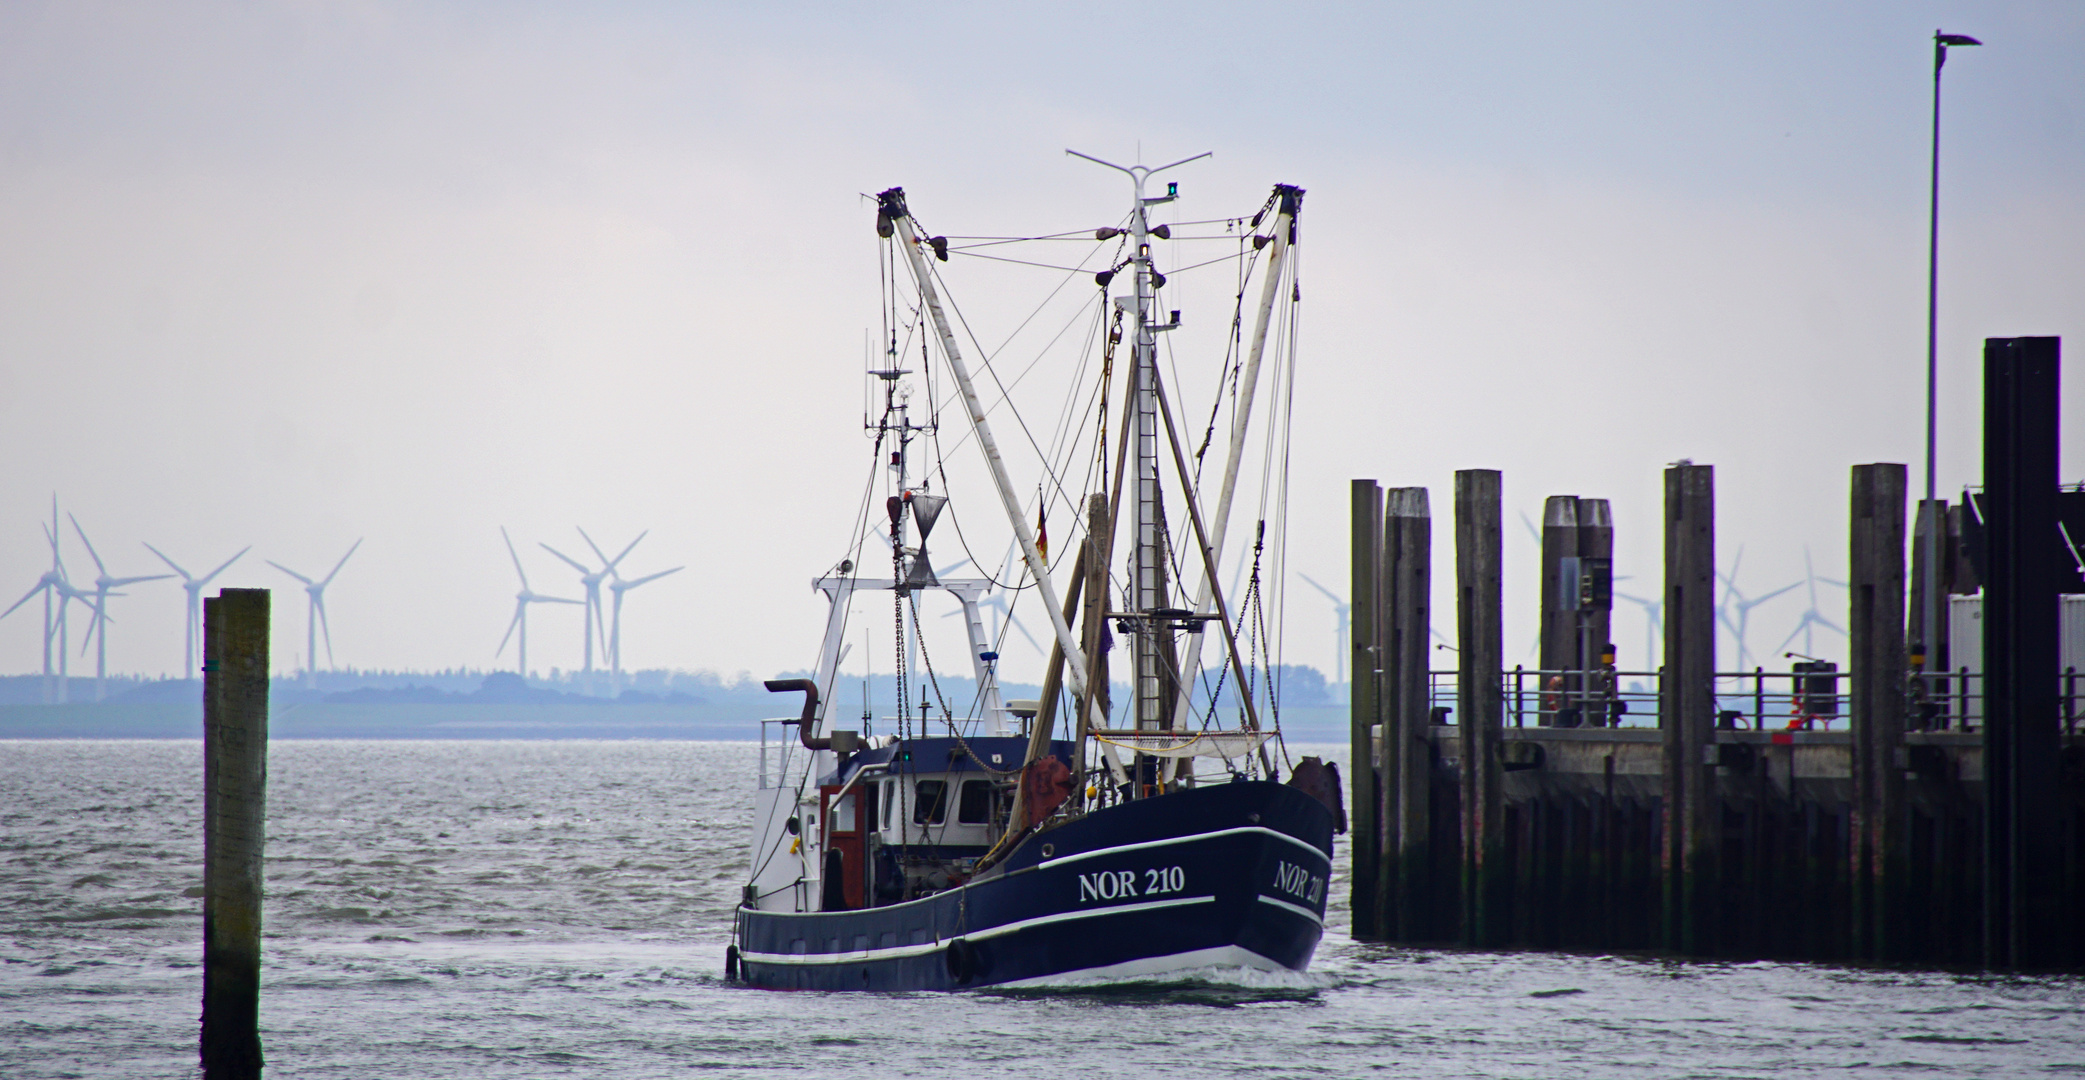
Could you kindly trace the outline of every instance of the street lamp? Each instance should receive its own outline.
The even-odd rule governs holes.
[[[1937,243],[1941,75],[1949,46],[1976,46],[1982,43],[1973,37],[1936,31],[1933,91],[1932,147],[1930,176],[1926,449],[1926,547],[1922,585],[1921,640],[1913,645],[1921,671],[1928,666],[1938,642],[1932,640],[1937,632],[1939,606],[1938,595],[1941,523],[1938,519],[1936,495],[1937,332]]]

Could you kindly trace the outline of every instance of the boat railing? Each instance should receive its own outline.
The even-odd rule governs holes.
[[[770,740],[769,727],[793,727],[799,722],[797,717],[761,719],[758,776],[758,788],[762,790],[781,785],[791,749],[795,747],[797,739],[792,731],[778,731],[776,739]],[[770,750],[775,751],[772,761],[772,772],[770,768]]]

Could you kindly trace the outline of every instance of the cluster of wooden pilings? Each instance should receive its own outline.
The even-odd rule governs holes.
[[[1845,730],[1742,730],[1720,720],[1715,690],[1714,469],[1684,462],[1664,470],[1664,637],[1656,727],[1507,727],[1503,680],[1502,475],[1489,469],[1457,472],[1453,495],[1457,705],[1444,718],[1429,697],[1432,508],[1427,489],[1352,483],[1353,932],[1361,939],[1496,948],[1647,950],[1700,957],[1877,961],[2030,970],[2085,969],[2085,738],[2061,730],[2056,659],[2056,576],[2036,563],[2055,548],[2019,541],[2054,529],[2057,341],[2031,338],[1987,342],[1985,669],[1980,731],[1910,723],[1914,680],[1907,640],[1906,467],[1896,464],[1855,465],[1851,473],[1848,720]],[[1602,558],[1613,549],[1605,503],[1571,518],[1579,551]],[[1544,532],[1566,523],[1552,498]]]

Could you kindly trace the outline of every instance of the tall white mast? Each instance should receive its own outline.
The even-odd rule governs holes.
[[[1296,230],[1303,189],[1289,185],[1276,185],[1277,213],[1272,226],[1272,248],[1264,273],[1263,287],[1247,361],[1241,376],[1229,450],[1214,519],[1210,523],[1210,542],[1214,555],[1221,556],[1246,440],[1270,322]],[[1196,620],[1180,665],[1183,673],[1198,673],[1203,642],[1202,622]],[[1191,708],[1192,684],[1184,677],[1175,702],[1174,727],[1186,728]],[[1212,583],[1205,574],[1196,595],[1195,613],[1205,615],[1213,611]],[[1235,606],[1241,599],[1233,596],[1227,601]]]
[[[1134,439],[1134,548],[1132,554],[1132,610],[1142,615],[1167,607],[1164,567],[1165,530],[1160,515],[1159,429],[1155,391],[1156,333],[1178,325],[1174,320],[1159,326],[1152,317],[1155,272],[1151,260],[1148,207],[1173,201],[1175,194],[1146,198],[1144,182],[1155,174],[1210,155],[1206,152],[1153,169],[1139,165],[1126,167],[1069,149],[1069,154],[1121,171],[1130,177],[1135,195],[1130,220],[1134,293],[1114,302],[1133,319],[1131,384],[1133,424],[1123,437]],[[1166,694],[1169,645],[1163,632],[1150,627],[1134,637],[1134,714],[1137,728],[1157,729],[1168,725],[1170,709]]]
[[[979,399],[924,260],[917,231],[905,205],[902,189],[894,188],[880,194],[880,217],[890,224],[942,344],[945,357],[956,380],[995,485],[1045,609],[1066,661],[1065,679],[1075,699],[1083,697],[1085,690],[1085,657],[1062,612],[1058,597],[1010,479]]]

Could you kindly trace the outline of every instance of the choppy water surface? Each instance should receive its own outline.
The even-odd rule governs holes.
[[[746,744],[622,742],[277,742],[272,750],[264,1025],[271,1075],[298,1077],[504,1077],[794,1073],[872,1076],[1357,1075],[1532,1077],[1879,1075],[2015,1076],[2085,1074],[2085,981],[2001,979],[1774,964],[1682,964],[1630,958],[1398,950],[1356,944],[1344,935],[1343,879],[1335,879],[1335,920],[1310,976],[1283,978],[1216,972],[1174,981],[951,995],[781,994],[727,987],[718,978],[738,881],[754,753]],[[192,1076],[199,989],[200,744],[192,742],[0,742],[0,1076]]]

